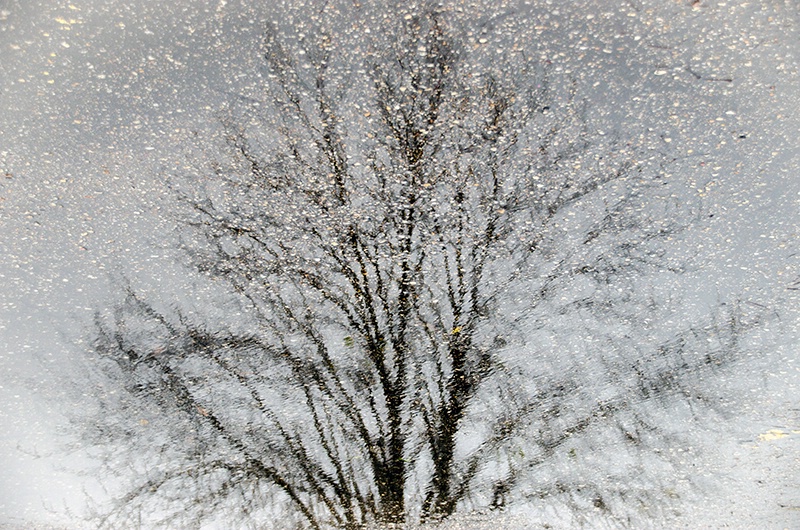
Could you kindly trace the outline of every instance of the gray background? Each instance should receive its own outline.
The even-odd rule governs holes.
[[[249,94],[257,84],[259,38],[270,9],[257,2],[112,0],[36,1],[0,1],[0,423],[0,523],[36,522],[79,526],[66,512],[80,512],[85,490],[101,499],[104,494],[93,478],[76,474],[92,457],[71,441],[64,411],[93,404],[70,384],[83,376],[81,358],[93,312],[109,305],[111,283],[123,273],[143,290],[203,305],[208,287],[200,280],[185,276],[177,261],[165,176],[197,170],[218,112],[232,93]],[[707,443],[689,458],[716,486],[685,505],[687,526],[780,528],[800,525],[798,313],[798,225],[800,221],[800,80],[798,76],[800,2],[725,2],[597,1],[556,8],[558,2],[516,3],[507,8],[543,24],[551,61],[574,72],[591,101],[593,127],[647,133],[661,139],[651,147],[677,158],[669,170],[695,183],[685,200],[700,200],[711,216],[674,242],[671,252],[696,264],[674,288],[688,310],[736,300],[779,316],[764,334],[765,355],[726,384],[747,413],[702,433]],[[788,435],[775,440],[762,435],[777,428]],[[687,68],[706,77],[695,81]],[[479,519],[465,525],[481,527]]]

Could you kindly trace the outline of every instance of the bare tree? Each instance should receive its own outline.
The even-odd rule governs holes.
[[[533,350],[524,371],[502,356],[505,350],[525,351],[524,329],[543,329],[566,314],[591,315],[599,322],[620,321],[631,327],[659,315],[655,300],[620,292],[628,280],[653,269],[678,274],[681,268],[664,257],[658,243],[688,225],[696,211],[665,193],[658,165],[641,159],[644,153],[620,139],[592,136],[575,83],[519,51],[492,65],[474,49],[457,12],[426,3],[414,9],[387,7],[385,18],[366,18],[357,59],[343,54],[342,35],[319,26],[287,37],[276,24],[263,41],[264,85],[261,97],[236,97],[222,119],[228,158],[216,158],[203,181],[176,178],[172,185],[184,206],[187,250],[196,269],[227,284],[243,301],[248,332],[194,319],[181,309],[163,311],[130,288],[112,318],[98,318],[96,350],[131,394],[157,411],[150,431],[172,433],[163,453],[172,465],[140,471],[140,484],[125,495],[110,516],[130,516],[135,506],[163,517],[210,518],[226,507],[311,528],[344,527],[445,518],[465,502],[499,508],[529,471],[597,422],[626,417],[630,400],[681,391],[683,375],[718,364],[735,349],[736,320],[708,323],[643,345],[617,337],[596,345],[610,351],[633,350],[616,369],[634,374],[620,396],[600,397],[568,414],[582,389],[572,377],[529,379],[541,360]],[[531,449],[513,464],[497,464],[517,448],[523,432]],[[622,429],[634,445],[647,422],[639,417]],[[563,483],[541,483],[538,492],[566,491]],[[609,504],[597,493],[594,507]],[[333,17],[335,8],[328,5],[322,14]],[[99,441],[110,434],[98,426]]]

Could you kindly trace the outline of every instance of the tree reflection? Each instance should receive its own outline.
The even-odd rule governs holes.
[[[656,166],[639,161],[641,149],[624,142],[592,136],[573,82],[518,52],[492,64],[475,52],[456,12],[430,4],[414,10],[386,6],[386,16],[363,19],[372,32],[362,34],[356,60],[324,24],[290,36],[274,26],[262,43],[266,68],[262,100],[236,99],[223,119],[228,157],[216,159],[206,180],[175,179],[172,186],[184,205],[187,251],[198,270],[223,281],[244,300],[253,323],[248,333],[187,317],[181,309],[159,310],[131,288],[111,319],[98,318],[96,349],[114,381],[124,385],[130,397],[106,406],[147,407],[153,412],[148,443],[162,448],[166,463],[140,470],[141,481],[107,514],[109,523],[149,514],[162,521],[200,522],[231,508],[242,516],[289,526],[359,528],[370,524],[442,519],[461,507],[500,507],[524,485],[536,496],[568,493],[598,509],[613,511],[613,500],[593,486],[536,478],[535,469],[549,459],[576,457],[571,441],[601,424],[614,425],[619,439],[633,447],[646,446],[659,430],[634,404],[649,399],[700,399],[687,378],[716,367],[737,349],[737,313],[667,335],[654,332],[661,308],[653,293],[637,292],[632,279],[645,273],[680,274],[680,265],[667,260],[658,244],[692,222],[695,205],[673,199]],[[559,334],[579,322],[585,324],[598,379],[612,381],[612,390],[599,391],[576,367],[572,353],[531,346],[525,334],[547,330]],[[98,427],[97,440],[141,436]]]

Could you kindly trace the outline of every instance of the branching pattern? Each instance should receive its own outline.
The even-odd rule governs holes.
[[[589,136],[582,103],[572,83],[555,82],[546,66],[527,62],[498,66],[473,63],[451,13],[434,3],[410,12],[389,6],[385,27],[376,27],[364,63],[347,62],[323,26],[290,40],[276,27],[267,31],[262,47],[266,69],[263,105],[237,115],[235,105],[223,119],[228,158],[211,163],[213,188],[175,180],[174,189],[185,208],[187,251],[198,270],[222,281],[242,297],[253,316],[252,332],[244,334],[187,318],[178,308],[171,315],[157,311],[130,287],[113,321],[98,319],[96,349],[123,376],[128,391],[180,419],[187,441],[173,467],[146,473],[146,479],[119,502],[117,516],[146,498],[190,499],[198,522],[233,504],[242,512],[275,508],[278,517],[304,528],[360,528],[373,522],[398,523],[445,518],[484,492],[488,507],[501,507],[523,478],[575,436],[613,418],[634,417],[627,400],[687,391],[681,375],[720,363],[736,348],[733,328],[709,323],[640,353],[633,365],[605,367],[612,371],[628,370],[630,395],[598,398],[592,407],[564,416],[581,385],[567,374],[560,380],[530,380],[500,355],[507,347],[524,348],[519,326],[569,313],[614,320],[616,307],[606,296],[626,277],[664,268],[657,244],[692,222],[691,205],[676,205],[663,195],[661,177],[638,160],[634,147]],[[720,343],[698,358],[692,348],[711,336]],[[542,484],[531,496],[569,489],[565,484]],[[502,401],[505,410],[493,412],[481,395]],[[620,428],[634,445],[642,434],[626,426]],[[521,436],[529,449],[524,458],[516,457]],[[187,514],[164,508],[163,521]],[[491,462],[510,462],[490,477]],[[644,431],[646,419],[630,420]],[[609,351],[631,345],[604,344]]]

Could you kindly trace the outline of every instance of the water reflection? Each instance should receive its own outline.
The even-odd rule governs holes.
[[[557,498],[580,523],[598,512],[627,524],[667,509],[679,486],[663,483],[682,443],[674,425],[714,411],[718,400],[706,382],[742,353],[740,339],[763,318],[732,303],[696,321],[664,324],[674,309],[666,284],[685,270],[662,246],[699,218],[700,208],[677,179],[664,178],[665,159],[654,160],[642,141],[593,133],[573,79],[522,52],[499,54],[471,35],[468,15],[427,3],[425,8],[390,7],[379,13],[358,7],[338,12],[330,5],[290,33],[276,23],[264,36],[265,85],[259,97],[233,98],[221,118],[224,137],[204,176],[176,176],[170,181],[191,266],[239,296],[242,326],[232,327],[202,319],[124,286],[120,305],[96,317],[95,352],[106,377],[126,392],[105,396],[103,417],[85,435],[95,443],[137,448],[133,483],[101,519],[109,526],[133,524],[191,525],[236,519],[276,527],[344,528],[439,521],[459,511],[496,510],[542,498]],[[351,32],[332,31],[342,20],[362,20]]]

